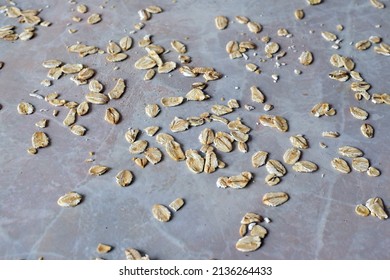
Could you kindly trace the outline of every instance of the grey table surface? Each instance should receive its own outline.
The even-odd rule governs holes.
[[[354,207],[372,197],[382,197],[386,206],[390,206],[389,175],[389,107],[363,100],[357,101],[350,89],[351,80],[344,83],[328,79],[328,73],[335,70],[328,58],[335,53],[353,58],[357,69],[371,86],[370,93],[389,92],[389,57],[374,53],[373,46],[365,51],[356,51],[354,43],[374,35],[382,36],[384,43],[390,43],[389,1],[383,1],[387,8],[375,9],[368,0],[350,1],[325,0],[318,6],[309,6],[305,0],[285,1],[184,1],[80,1],[88,6],[89,12],[81,15],[75,11],[76,5],[65,1],[17,1],[17,6],[23,9],[42,9],[40,16],[53,24],[49,27],[37,26],[35,37],[28,41],[0,42],[0,59],[5,65],[0,71],[0,235],[0,259],[93,259],[99,257],[106,259],[125,259],[124,249],[130,247],[138,249],[153,259],[390,259],[390,226],[388,220],[357,216]],[[231,97],[239,100],[241,107],[225,117],[230,120],[240,117],[251,129],[248,153],[240,153],[236,148],[230,153],[216,152],[228,166],[211,174],[192,174],[184,162],[172,161],[154,138],[142,133],[140,137],[163,151],[164,157],[161,163],[140,168],[131,160],[124,134],[129,128],[141,129],[153,125],[161,126],[160,131],[172,134],[184,149],[201,149],[197,136],[205,127],[228,132],[227,126],[215,121],[180,133],[169,132],[169,123],[176,116],[184,118],[208,112],[213,104],[225,104]],[[137,44],[146,34],[151,34],[153,42],[171,51],[163,55],[164,59],[179,62],[169,43],[175,39],[185,42],[192,60],[191,66],[211,66],[224,75],[222,79],[209,82],[205,91],[212,97],[204,102],[186,102],[177,107],[163,108],[155,119],[145,116],[144,106],[167,96],[185,96],[194,81],[203,81],[202,77],[184,78],[177,69],[169,74],[157,74],[152,81],[143,81],[144,71],[134,69],[134,62],[145,53]],[[77,86],[66,76],[54,81],[51,87],[44,87],[39,83],[46,78],[47,70],[40,65],[46,59],[58,59],[66,63],[81,63],[96,70],[95,78],[105,84],[105,94],[115,85],[115,78],[125,78],[127,90],[121,99],[111,101],[106,105],[92,105],[89,113],[76,121],[89,129],[84,137],[75,136],[61,123],[68,110],[63,107],[54,108],[46,102],[30,96],[33,91],[42,95],[58,91],[63,99],[82,102],[89,86]],[[258,150],[269,151],[269,158],[281,160],[285,150],[290,147],[289,136],[302,133],[309,140],[310,148],[303,151],[303,159],[317,163],[320,170],[311,174],[296,173],[286,164],[288,172],[279,185],[270,188],[264,182],[266,167],[254,168],[250,164],[251,155]],[[106,54],[93,54],[83,58],[67,51],[66,46],[79,42],[105,49],[109,40],[117,41],[134,29],[133,25],[139,22],[137,11],[152,4],[160,5],[165,12],[152,16],[143,29],[131,35],[135,43],[127,53],[130,57],[119,63],[106,62]],[[242,253],[235,249],[241,217],[247,212],[256,212],[273,221],[264,225],[269,232],[256,252]],[[332,159],[338,156],[337,147],[348,144],[362,149],[372,165],[381,170],[381,176],[375,178],[353,171],[349,174],[338,173],[329,165]],[[259,115],[265,114],[262,104],[251,102],[249,87],[258,85],[274,109],[268,113],[285,117],[289,123],[289,131],[285,133],[257,124]],[[183,197],[186,203],[167,224],[159,222],[151,215],[151,206],[156,203],[167,205],[177,197]],[[218,177],[236,175],[243,171],[251,171],[254,178],[245,189],[219,189],[215,183]],[[251,40],[259,47],[248,52],[248,59],[229,59],[224,47],[229,40]],[[375,137],[367,140],[360,132],[361,121],[353,118],[349,112],[349,106],[359,106],[369,112],[368,122],[375,127]],[[265,58],[262,37],[268,36],[288,54],[277,61],[286,64],[275,68],[277,60]],[[32,156],[25,151],[31,144],[31,135],[40,129],[50,136],[50,145]],[[274,208],[263,205],[260,198],[269,191],[285,191],[291,199],[283,205]],[[76,191],[85,197],[76,208],[62,208],[57,205],[57,198],[70,191]],[[338,111],[334,117],[314,118],[309,111],[318,102],[328,102]],[[256,35],[234,20],[235,15],[243,15],[262,24],[263,30]],[[115,174],[122,169],[130,169],[134,175],[134,182],[124,189],[116,185]],[[117,108],[121,115],[121,122],[114,127],[103,120],[104,111],[109,106]],[[342,40],[338,51],[320,36],[322,31],[334,32]],[[110,167],[110,171],[99,177],[88,176],[88,169],[92,164],[102,164]],[[301,66],[297,58],[304,49],[312,51],[315,60],[311,66]],[[35,112],[27,116],[18,114],[16,107],[21,100],[35,105]],[[216,15],[226,15],[230,21],[226,30],[217,30],[213,22]],[[26,26],[0,13],[0,26],[15,24],[19,33]],[[102,14],[102,22],[89,26],[85,20],[93,11]],[[101,255],[96,252],[98,242],[114,246],[111,252]],[[245,69],[245,64],[250,62],[258,64],[262,72],[259,76]],[[321,133],[326,130],[337,131],[342,135],[335,139],[322,138]],[[304,8],[305,18],[298,22],[294,17],[294,9]],[[43,117],[49,120],[48,128],[39,129],[34,124]],[[293,36],[289,38],[276,36],[278,28],[286,28]],[[95,152],[93,163],[84,162],[91,150]],[[83,20],[78,23],[71,20],[72,16],[80,16]],[[244,110],[244,104],[255,106],[253,111]],[[271,74],[279,74],[279,80],[274,84]],[[336,31],[336,24],[344,25],[344,31]],[[59,109],[58,117],[52,117],[52,109]],[[318,142],[324,142],[329,148],[321,149]],[[302,75],[294,75],[294,69],[302,70]],[[67,30],[71,28],[79,30],[72,35]]]

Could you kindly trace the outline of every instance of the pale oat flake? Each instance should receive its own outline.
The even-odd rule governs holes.
[[[74,207],[78,205],[81,201],[83,196],[76,192],[69,192],[57,199],[57,204],[62,207]]]
[[[161,99],[161,104],[166,107],[170,107],[177,106],[183,103],[184,99],[183,97],[164,97],[162,98]]]
[[[162,154],[160,150],[157,148],[153,147],[149,147],[144,151],[144,155],[146,159],[154,165],[160,162],[162,158]]]
[[[298,59],[301,64],[306,66],[311,64],[313,60],[313,56],[311,52],[309,51],[306,51],[302,52]]]
[[[309,161],[299,161],[295,163],[292,168],[293,168],[294,171],[304,173],[311,173],[317,170],[318,170],[318,166],[314,163]]]
[[[265,102],[265,98],[264,94],[260,91],[260,89],[255,86],[252,86],[250,89],[251,93],[251,97],[252,101],[259,103],[263,103]]]
[[[258,33],[262,30],[262,26],[259,23],[250,21],[250,22],[247,23],[247,26],[250,32],[254,33]]]
[[[87,129],[84,127],[80,125],[75,124],[70,127],[71,132],[76,135],[81,136],[85,135],[85,133]]]
[[[261,245],[261,240],[259,236],[245,236],[243,237],[237,241],[236,245],[235,245],[237,250],[241,252],[251,252],[257,250]]]
[[[116,181],[118,185],[122,187],[126,187],[126,186],[130,185],[133,179],[133,174],[128,170],[121,170],[116,176]]]
[[[43,148],[48,146],[50,141],[48,135],[43,132],[34,132],[32,136],[32,144],[33,148]]]
[[[132,129],[128,130],[125,134],[125,138],[127,142],[131,144],[132,143],[134,143],[139,132],[139,130],[137,129]]]
[[[350,158],[354,158],[363,156],[363,152],[359,149],[351,146],[341,146],[343,147],[339,147],[338,151],[340,155],[345,156]]]
[[[267,234],[268,233],[267,229],[259,225],[254,225],[251,230],[250,233],[251,236],[259,236],[260,238],[264,238]]]
[[[355,213],[360,216],[366,217],[366,216],[370,215],[370,210],[365,206],[361,204],[360,204],[355,207]]]
[[[377,168],[370,166],[372,167],[369,167],[367,171],[367,175],[371,177],[375,177],[380,176],[380,172]]]
[[[268,174],[265,178],[264,180],[266,184],[270,186],[274,186],[278,184],[281,180],[277,175],[273,174]]]
[[[362,124],[360,128],[361,132],[364,136],[368,138],[372,138],[374,135],[374,129],[370,124],[364,123],[366,124]]]
[[[186,159],[185,155],[179,143],[175,141],[168,141],[165,145],[165,147],[166,151],[171,158],[176,161],[181,161]]]
[[[26,102],[22,102],[18,104],[17,109],[17,110],[19,114],[28,115],[33,113],[34,111],[34,106],[31,104]]]
[[[227,17],[223,16],[217,16],[215,19],[215,24],[217,29],[221,30],[225,29],[228,25],[229,21],[228,21]]]
[[[331,162],[332,167],[336,170],[340,172],[345,174],[350,173],[351,170],[347,162],[344,160],[340,158],[334,158]]]
[[[137,140],[131,144],[129,148],[129,152],[132,154],[139,154],[144,152],[148,145],[148,142],[145,140]]]
[[[154,217],[154,218],[161,222],[168,222],[171,218],[171,214],[170,210],[166,207],[160,204],[154,204],[152,208],[152,213]]]
[[[301,152],[299,149],[295,148],[290,148],[286,150],[283,156],[283,159],[286,164],[290,164],[290,165],[294,164],[299,160],[301,156]]]
[[[262,199],[263,204],[267,205],[268,206],[275,207],[280,205],[286,202],[289,198],[288,194],[284,192],[269,192],[264,195]]]
[[[149,117],[153,118],[157,116],[159,114],[160,110],[159,106],[156,104],[149,104],[145,106],[145,112]]]
[[[364,172],[368,171],[368,169],[370,165],[369,160],[363,157],[357,157],[352,159],[352,168],[357,171],[360,172]]]
[[[106,166],[100,165],[95,165],[91,167],[88,172],[90,174],[88,175],[93,175],[98,176],[102,175],[108,171],[110,169]]]
[[[79,116],[82,116],[88,113],[89,109],[89,105],[88,102],[84,101],[80,103],[77,107],[76,111]]]
[[[63,121],[63,123],[65,126],[69,126],[73,125],[76,121],[76,109],[70,109],[66,117]]]
[[[121,117],[119,112],[114,108],[110,107],[111,108],[107,108],[105,112],[105,116],[104,119],[109,123],[114,125],[118,123]]]
[[[368,112],[358,107],[352,106],[350,108],[350,113],[353,114],[351,115],[357,119],[364,120],[366,120],[368,117]]]
[[[278,176],[279,177],[281,177],[285,175],[287,171],[286,170],[282,163],[280,161],[272,159],[271,159],[267,161],[266,166],[267,172],[270,174],[274,174]]]
[[[180,41],[174,40],[172,42],[171,40],[171,45],[173,49],[177,52],[181,54],[183,54],[187,52],[186,46],[182,43]]]
[[[185,152],[186,160],[186,164],[189,170],[195,173],[199,173],[203,172],[205,159],[200,155],[199,155],[198,151],[190,149]]]
[[[99,243],[96,250],[97,250],[97,253],[102,254],[109,253],[107,252],[111,251],[112,247],[110,245]]]
[[[110,98],[106,95],[101,93],[91,92],[89,94],[88,92],[85,96],[86,101],[87,101],[94,104],[104,104],[108,103],[109,99]]]
[[[178,198],[176,199],[169,204],[169,207],[176,212],[176,211],[180,210],[183,206],[184,204],[184,200],[182,198]]]
[[[374,197],[376,198],[372,198],[368,199],[365,205],[371,212],[371,215],[377,217],[382,220],[388,218],[388,216],[385,210],[382,199],[378,197]]]
[[[294,15],[297,20],[301,20],[303,19],[305,15],[303,10],[301,9],[297,9],[296,11],[295,9]]]
[[[100,14],[94,13],[90,15],[87,20],[87,23],[93,25],[91,24],[95,24],[101,21],[101,17]]]
[[[295,148],[302,149],[307,149],[309,146],[306,138],[302,135],[294,135],[296,136],[291,136],[289,139],[291,143]]]
[[[122,96],[125,91],[126,87],[125,81],[121,78],[119,78],[116,83],[116,84],[112,90],[108,93],[109,98],[112,99],[118,99]]]

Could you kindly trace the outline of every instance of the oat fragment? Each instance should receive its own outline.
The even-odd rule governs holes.
[[[162,98],[161,99],[161,104],[166,107],[170,107],[177,106],[183,103],[184,99],[183,97],[164,97]]]
[[[99,243],[97,247],[97,249],[96,249],[99,254],[103,254],[107,253],[112,250],[112,246],[105,244]]]
[[[180,210],[183,206],[184,204],[184,200],[182,198],[178,198],[176,199],[169,204],[169,207],[176,212],[176,211]]]
[[[347,162],[344,160],[340,158],[334,158],[331,162],[332,167],[336,170],[340,172],[345,174],[350,173],[351,170]]]

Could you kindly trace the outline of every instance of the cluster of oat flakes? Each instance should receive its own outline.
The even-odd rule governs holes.
[[[210,111],[197,116],[189,116],[185,118],[175,117],[170,123],[169,128],[174,134],[215,121],[223,123],[228,131],[214,131],[207,127],[202,130],[199,136],[200,147],[183,151],[181,145],[172,135],[165,133],[157,133],[159,128],[158,124],[142,128],[149,137],[155,136],[155,141],[163,147],[167,155],[174,161],[184,161],[192,173],[212,173],[226,166],[218,157],[218,153],[231,153],[236,146],[239,152],[247,153],[251,129],[240,119],[231,121],[223,117],[242,107],[237,99],[231,99],[225,104],[216,104],[210,107]],[[44,96],[36,94],[32,95],[47,102],[54,107],[65,107],[69,110],[62,123],[78,136],[84,136],[88,129],[77,124],[77,119],[88,113],[90,106],[105,105],[112,99],[119,99],[126,91],[126,84],[124,78],[116,78],[117,84],[105,95],[104,86],[98,79],[92,79],[95,74],[95,70],[83,64],[68,64],[56,59],[43,61],[43,67],[48,68],[47,80],[42,80],[42,85],[47,86],[64,75],[71,75],[70,79],[78,86],[88,85],[89,91],[82,102],[70,101],[60,98],[59,94],[54,92]],[[144,81],[152,80],[156,74],[167,74],[177,69],[184,77],[192,78],[202,74],[205,82],[195,82],[184,96],[164,97],[159,100],[164,108],[178,106],[185,102],[201,102],[212,98],[205,91],[208,82],[223,78],[221,73],[209,66],[190,66],[192,59],[187,54],[187,46],[176,38],[171,41],[171,47],[178,55],[179,67],[176,61],[164,61],[163,56],[168,50],[152,41],[152,35],[147,35],[138,41],[138,47],[147,53],[136,61],[134,67],[140,71],[145,70]],[[390,104],[390,95],[385,93],[369,93],[370,86],[355,69],[355,64],[351,58],[333,54],[329,62],[339,69],[330,73],[329,78],[344,82],[352,78],[351,88],[357,100],[370,100],[377,104]],[[136,165],[144,169],[148,163],[157,164],[163,159],[163,153],[159,148],[150,146],[150,141],[139,139],[141,129],[133,128],[124,133],[126,141],[130,144],[129,151]],[[95,46],[78,43],[67,48],[69,52],[80,54],[80,58],[94,54],[106,54],[106,60],[110,62],[123,62],[128,56],[127,52],[133,48],[133,38],[126,36],[117,42],[111,41],[107,44],[106,52]],[[242,238],[236,244],[237,250],[245,252],[257,250],[268,231],[259,224],[263,219],[260,215],[248,212],[241,222],[240,234]],[[303,135],[297,134],[289,137],[292,147],[283,152],[283,161],[296,172],[309,173],[317,171],[319,167],[312,161],[300,160],[304,149],[309,149],[309,140]],[[256,168],[265,166],[268,174],[263,181],[270,186],[277,185],[288,171],[282,162],[268,157],[268,151],[255,151],[252,156],[252,166]],[[345,145],[338,148],[339,155],[352,159],[352,168],[359,172],[365,172],[370,176],[380,176],[380,171],[370,164],[369,160],[363,157],[363,151],[355,147]],[[216,183],[219,188],[244,189],[252,180],[252,174],[246,170],[228,177],[219,177]],[[226,45],[226,51],[231,59],[242,58],[248,60],[247,52],[259,48],[253,41],[238,42],[232,39]],[[377,198],[367,201],[366,206],[358,205],[355,212],[364,217],[370,213],[382,219],[388,218],[381,199]],[[287,119],[279,115],[262,114],[259,118],[259,124],[286,133],[289,128]],[[266,58],[278,60],[286,55],[277,42],[272,41],[267,35],[260,40],[265,43],[264,52]],[[374,49],[378,54],[390,55],[390,46],[382,42],[380,37],[374,37],[367,40],[358,42],[355,46],[358,50],[365,50],[372,44],[381,44]],[[288,201],[289,195],[284,192],[269,192],[263,196],[262,201],[264,205],[275,207]],[[49,136],[40,130],[32,135],[32,147],[28,148],[28,153],[35,154],[38,148],[43,148],[49,145]],[[335,116],[337,112],[330,103],[322,102],[314,105],[310,112],[314,117]],[[141,22],[133,26],[138,30],[144,27],[153,14],[162,13],[163,9],[157,6],[151,6],[138,11]],[[75,192],[70,192],[58,198],[58,204],[63,207],[76,207],[82,200],[82,195]],[[163,204],[154,204],[150,213],[159,221],[168,222],[171,218],[171,211]],[[258,86],[253,85],[248,92],[255,103],[264,104],[264,110],[269,111],[273,109],[273,104],[265,104],[266,97]],[[261,24],[240,15],[235,17],[236,22],[247,26],[248,30],[256,34],[262,31]],[[115,177],[117,184],[122,187],[129,186],[133,180],[133,172],[129,170],[120,170]],[[121,115],[118,109],[108,106],[102,119],[113,125],[121,121]],[[330,164],[333,168],[342,173],[349,173],[351,169],[346,159],[335,157]],[[307,68],[314,60],[313,53],[306,49],[296,59]],[[350,106],[350,112],[354,118],[365,121],[370,114],[360,107]],[[146,105],[145,114],[152,119],[156,118],[162,109],[155,103]],[[227,30],[230,20],[225,16],[216,16],[215,21],[216,30]],[[98,176],[105,174],[111,168],[97,164],[89,168],[88,174]],[[360,132],[367,138],[374,138],[374,127],[366,122],[360,125]],[[18,113],[27,115],[34,113],[34,106],[26,102],[21,102],[18,106]],[[126,253],[129,259],[148,259],[147,254],[144,258],[135,249],[129,248]],[[324,30],[322,37],[327,41],[339,43],[337,35]],[[185,204],[183,198],[178,198],[169,205],[172,210],[177,211]],[[246,63],[245,69],[260,75],[262,69],[254,63]],[[101,15],[93,13],[87,19],[88,24],[95,24],[101,21]],[[322,137],[335,138],[341,136],[339,131],[324,131]],[[97,251],[101,254],[111,251],[110,245],[99,244]],[[277,36],[289,37],[293,36],[284,28],[279,28]],[[294,11],[294,15],[297,20],[302,20],[305,15],[303,9]],[[77,11],[82,14],[87,12],[89,8],[82,4],[77,6]],[[35,125],[42,129],[46,127],[47,120],[43,119]],[[384,8],[379,1],[370,0],[376,8]],[[8,31],[13,29],[2,27],[0,34],[13,34]],[[321,0],[307,0],[310,5],[321,4]],[[8,15],[17,14],[15,9],[6,8]],[[275,74],[272,78],[276,82],[279,77]],[[19,11],[21,16],[26,17],[26,13]],[[245,105],[246,110],[251,110],[249,105]],[[58,111],[54,109],[53,116],[57,115]],[[320,143],[321,147],[326,148],[326,144]],[[245,236],[249,228],[250,236]],[[74,21],[81,21],[77,16]]]

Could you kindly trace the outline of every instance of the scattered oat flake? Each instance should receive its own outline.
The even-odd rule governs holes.
[[[145,106],[145,112],[149,117],[153,118],[157,116],[159,114],[160,110],[159,106],[156,104],[149,104]]]
[[[175,40],[174,39],[171,43],[172,48],[177,52],[181,54],[183,54],[187,52],[186,46],[182,43],[179,41]]]
[[[350,146],[341,146],[343,147],[339,147],[338,151],[340,155],[345,156],[351,158],[360,157],[364,154],[363,153],[360,149]]]
[[[367,171],[367,175],[371,177],[375,177],[380,176],[380,172],[377,168],[373,167],[369,167]]]
[[[133,174],[128,170],[121,170],[121,171],[117,173],[116,178],[115,176],[117,184],[122,187],[125,187],[131,184],[133,179]]]
[[[313,56],[311,52],[309,51],[306,51],[302,52],[298,59],[299,59],[299,61],[302,65],[306,66],[311,64],[313,60]]]
[[[292,165],[296,163],[299,160],[301,156],[301,152],[299,149],[295,148],[290,148],[286,150],[283,156],[283,159],[286,164],[288,164]]]
[[[357,157],[352,159],[352,168],[357,171],[360,172],[364,172],[368,171],[368,169],[370,165],[369,160],[363,157]]]
[[[294,15],[297,20],[301,20],[303,19],[305,15],[303,10],[302,9],[298,9],[294,11]]]
[[[304,136],[300,135],[294,135],[289,138],[292,145],[297,148],[300,149],[307,149],[309,146],[307,140]]]
[[[365,205],[370,211],[372,216],[374,216],[382,220],[388,218],[388,216],[385,210],[382,199],[378,197],[374,197],[376,198],[372,198],[368,199]]]
[[[345,174],[350,173],[351,170],[347,162],[344,160],[340,158],[334,158],[331,162],[332,167],[336,170],[340,172]]]
[[[264,195],[262,199],[263,204],[274,207],[278,206],[286,202],[289,198],[288,194],[284,192],[269,192]]]
[[[71,132],[76,135],[81,136],[85,135],[85,133],[87,129],[84,127],[80,125],[75,124],[70,127]]]
[[[365,206],[361,204],[360,204],[355,207],[355,213],[360,216],[366,217],[366,216],[370,215],[370,210]]]
[[[257,250],[261,245],[261,240],[259,236],[245,236],[243,237],[237,241],[236,245],[235,245],[237,250],[243,252],[251,252]]]
[[[380,9],[386,8],[385,7],[385,5],[381,2],[377,0],[370,0],[370,4],[371,3],[373,7]]]
[[[57,204],[62,207],[74,207],[78,205],[81,201],[83,196],[76,192],[69,192],[57,199]]]
[[[17,107],[17,110],[19,114],[28,115],[33,113],[34,111],[34,106],[32,104],[25,102],[20,102]]]
[[[93,175],[98,176],[102,175],[108,171],[109,169],[108,167],[101,165],[95,165],[91,167],[88,172],[90,174],[88,175]]]
[[[318,166],[314,163],[309,161],[299,161],[295,163],[292,168],[293,168],[293,170],[298,172],[305,173],[310,173],[315,171],[318,170]]]
[[[91,24],[95,24],[101,21],[101,17],[100,14],[94,13],[90,15],[87,20],[87,23],[93,25]]]
[[[48,146],[50,141],[48,135],[43,132],[34,132],[32,136],[32,146],[35,148],[43,148]]]
[[[215,24],[217,29],[221,30],[225,29],[228,25],[229,22],[227,17],[223,16],[217,16],[215,19]]]
[[[280,161],[272,159],[269,159],[266,164],[266,168],[269,174],[274,174],[278,176],[279,177],[281,177],[285,175],[287,171],[286,170],[282,163]]]
[[[258,33],[262,30],[262,26],[259,23],[250,21],[250,22],[247,23],[247,26],[250,32],[254,33]]]
[[[156,219],[161,222],[168,222],[171,218],[171,213],[168,208],[160,204],[154,204],[152,208],[152,213],[155,219]]]

